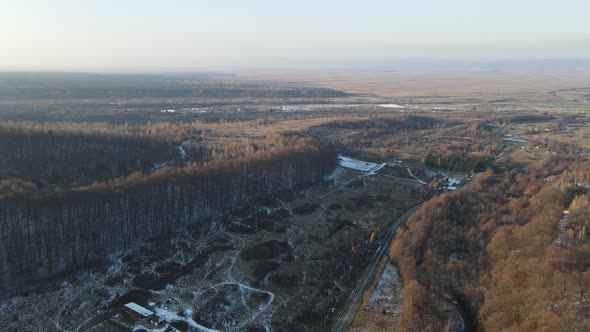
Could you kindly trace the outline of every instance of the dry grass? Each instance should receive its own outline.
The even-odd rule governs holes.
[[[584,124],[579,125],[581,126],[575,126],[569,127],[567,131],[556,133],[542,133],[534,135],[535,139],[542,140],[551,139],[563,143],[571,144],[577,147],[585,150],[590,151],[590,125]]]
[[[349,331],[354,332],[389,332],[389,331],[393,332],[398,331],[397,324],[399,318],[389,315],[384,315],[383,313],[376,311],[365,310],[361,310],[356,314],[354,321],[349,330]]]
[[[563,73],[557,74],[551,73],[529,74],[490,72],[422,72],[424,73],[374,71],[370,72],[352,71],[282,72],[252,72],[246,73],[250,79],[265,81],[282,81],[287,83],[337,89],[347,92],[374,95],[384,97],[417,97],[442,98],[446,99],[455,97],[483,99],[504,96],[516,97],[525,94],[544,94],[546,98],[560,100],[559,96],[550,97],[549,91],[578,88],[590,86],[590,73]]]

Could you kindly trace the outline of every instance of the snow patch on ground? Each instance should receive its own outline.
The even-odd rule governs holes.
[[[400,290],[403,288],[397,268],[390,262],[388,262],[374,291],[372,296],[366,306],[367,309],[377,309],[386,308],[397,312],[401,303],[401,297]]]
[[[427,183],[421,180],[412,173],[409,167],[407,167],[407,171],[410,176],[414,178],[414,179],[422,184],[426,185]]]
[[[152,168],[151,171],[154,172],[162,168],[167,165],[170,161],[165,161],[167,162],[159,163],[155,163]]]
[[[503,137],[502,140],[504,141],[511,142],[526,143],[527,141],[523,139],[516,137]]]
[[[170,163],[174,161],[175,160],[171,160],[169,161],[168,161],[160,163],[155,163],[152,168],[151,171],[154,172],[164,167]],[[181,143],[177,148],[179,154],[179,158],[180,160],[184,160],[186,157],[186,152]]]
[[[426,168],[425,170],[427,176],[432,177],[443,176],[448,182],[442,187],[450,191],[456,190],[465,180],[466,174],[462,172],[437,169]],[[475,175],[472,175],[468,178],[470,179]]]
[[[447,179],[448,183],[448,184],[446,188],[451,191],[454,190],[456,190],[459,185],[463,182],[463,176],[459,175],[448,175],[444,173],[440,173]]]
[[[382,168],[387,164],[380,164],[369,162],[359,160],[339,155],[339,165],[342,167],[348,168],[364,172],[368,172],[373,173]]]
[[[564,210],[561,215],[560,220],[558,226],[558,232],[557,239],[556,243],[559,245],[566,245],[568,241],[566,233],[568,222],[569,224],[569,212],[568,210]]]
[[[346,170],[342,167],[336,167],[332,173],[326,177],[327,180],[331,180],[338,181],[340,180],[342,176],[346,174]]]
[[[179,152],[180,159],[183,160],[186,158],[186,152],[182,145],[182,144],[177,147],[177,148]]]
[[[197,323],[192,319],[190,315],[186,315],[189,317],[182,317],[177,314],[162,308],[154,308],[155,312],[161,317],[165,319],[167,322],[178,321],[184,321],[193,327],[201,331],[208,332],[218,332],[217,330],[211,329],[203,326]],[[188,309],[184,313],[192,313],[192,310]]]
[[[378,104],[377,106],[384,108],[390,108],[401,109],[406,108],[405,106],[397,104]]]

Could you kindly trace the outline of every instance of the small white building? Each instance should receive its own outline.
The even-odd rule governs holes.
[[[138,318],[146,318],[154,314],[155,313],[139,305],[134,302],[129,302],[123,306],[123,310],[132,315]]]

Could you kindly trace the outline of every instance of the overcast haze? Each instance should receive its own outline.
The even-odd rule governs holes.
[[[72,1],[56,0],[52,1],[0,0],[0,69],[20,70],[132,71],[200,70],[233,68],[290,66],[313,67],[359,64],[413,58],[478,61],[509,59],[590,58],[590,1],[503,0],[499,1],[406,1],[251,1]]]

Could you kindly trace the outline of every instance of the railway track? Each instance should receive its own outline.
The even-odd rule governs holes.
[[[371,284],[380,263],[383,258],[387,253],[392,239],[398,227],[403,223],[418,209],[424,204],[421,203],[409,210],[399,217],[391,227],[385,240],[377,252],[370,265],[359,281],[356,288],[352,292],[346,302],[342,310],[337,316],[331,329],[332,332],[341,332],[346,330],[350,325],[355,316],[362,299],[362,295]]]

